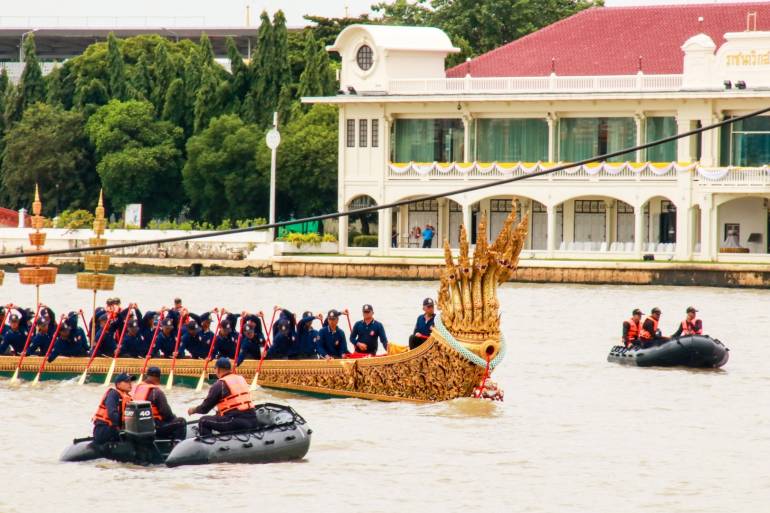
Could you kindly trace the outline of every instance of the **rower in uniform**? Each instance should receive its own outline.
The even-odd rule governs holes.
[[[250,386],[242,375],[231,373],[232,364],[228,358],[220,358],[216,361],[215,368],[218,381],[210,388],[207,396],[200,405],[188,409],[188,414],[206,414],[216,406],[217,410],[217,415],[201,417],[199,421],[199,435],[204,436],[210,435],[213,431],[224,433],[254,429],[258,428],[258,422],[251,398]]]
[[[315,316],[311,311],[304,311],[297,327],[297,331],[298,343],[289,351],[288,355],[290,359],[318,359],[317,345],[320,341],[320,337],[317,330],[314,329],[312,325],[315,320],[320,318],[320,316]]]
[[[182,440],[186,438],[186,420],[180,417],[175,416],[169,405],[164,392],[160,387],[161,377],[161,372],[159,367],[153,366],[147,369],[144,381],[136,386],[133,391],[133,401],[150,401],[152,414],[155,424],[156,438],[163,439]]]
[[[173,353],[176,345],[176,336],[174,320],[170,317],[167,317],[162,320],[160,331],[158,333],[155,346],[153,350],[153,356],[161,354],[164,358],[169,358],[173,357]]]
[[[139,321],[135,318],[134,318],[127,322],[126,331],[124,336],[120,354],[121,357],[138,357],[145,358],[147,349],[142,334]]]
[[[698,310],[691,306],[686,309],[686,317],[680,324],[676,332],[672,336],[672,338],[696,335],[703,335],[703,325],[701,320],[696,317]]]
[[[290,317],[285,316],[281,316],[274,325],[273,330],[273,338],[267,353],[266,359],[288,359],[289,355],[297,352],[295,348],[298,344],[296,331]]]
[[[342,358],[345,354],[349,354],[346,338],[344,331],[338,327],[338,324],[340,312],[333,309],[328,312],[323,326],[319,331],[319,336],[320,340],[317,347],[319,355],[323,358],[329,359],[334,358]]]
[[[230,321],[224,318],[220,323],[219,332],[216,337],[215,342],[215,353],[219,356],[228,358],[235,356],[236,336],[233,332]]]
[[[641,319],[644,314],[640,309],[637,308],[632,311],[632,315],[629,320],[623,322],[622,331],[622,342],[627,349],[635,345],[639,344],[639,338],[642,326],[642,322]]]
[[[645,320],[642,325],[640,332],[640,341],[643,348],[651,347],[669,341],[669,338],[662,336],[661,331],[659,328],[659,322],[661,315],[661,311],[659,307],[655,307],[651,310],[651,314]]]
[[[115,323],[108,322],[109,320],[109,314],[105,312],[98,319],[98,325],[93,342],[94,346],[91,351],[97,351],[97,356],[113,357],[117,344],[115,337]],[[99,344],[98,350],[95,346]],[[101,344],[98,343],[101,338]]]
[[[30,345],[27,347],[26,356],[37,354],[45,356],[52,341],[52,333],[49,333],[49,326],[52,324],[47,317],[40,317],[37,322],[37,328],[36,333],[32,336]]]
[[[388,342],[383,325],[373,317],[373,307],[369,303],[362,306],[363,319],[354,324],[351,334],[350,339],[354,346],[357,353],[364,353],[372,355],[376,355],[378,347],[378,338],[386,352]]]
[[[238,367],[246,359],[260,360],[262,355],[262,351],[265,344],[265,338],[262,332],[258,317],[253,315],[249,315],[243,318],[248,319],[245,324],[237,364]]]
[[[418,316],[415,327],[412,334],[409,339],[409,348],[414,349],[419,346],[429,338],[435,322],[435,305],[432,298],[426,298],[423,302],[423,314]]]
[[[47,361],[52,362],[59,356],[70,357],[83,357],[88,355],[89,348],[87,339],[82,329],[77,326],[77,314],[71,315],[62,323],[56,341]]]
[[[10,348],[14,354],[20,354],[23,350],[26,340],[28,332],[22,323],[22,317],[18,314],[13,312],[8,315],[8,325],[2,326],[2,341],[0,344],[0,355],[4,355]]]
[[[92,419],[94,425],[93,432],[94,443],[98,445],[120,440],[119,434],[124,422],[124,412],[127,405],[132,399],[130,393],[132,387],[131,382],[137,378],[126,373],[121,373],[116,376],[113,386],[107,389],[101,399],[97,410]]]
[[[200,327],[195,320],[190,320],[186,325],[185,333],[182,335],[179,352],[179,356],[183,356],[187,351],[193,359],[205,359],[208,355],[209,349],[209,345],[202,340]]]

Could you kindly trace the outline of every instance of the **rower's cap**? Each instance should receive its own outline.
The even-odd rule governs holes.
[[[247,323],[248,324],[245,324],[243,329],[244,333],[252,333],[254,332],[254,328],[251,324]]]
[[[17,322],[20,320],[20,316],[18,314],[12,313],[9,317],[10,322]]]
[[[340,314],[337,310],[331,309],[327,314],[327,319],[338,319]]]
[[[432,298],[425,298],[423,302],[423,306],[434,306],[434,302]]]
[[[178,297],[173,299],[175,304],[180,304],[182,303],[182,299]]]
[[[106,303],[107,306],[115,304],[115,300],[112,298],[108,298],[105,303]]]
[[[231,362],[229,358],[225,357],[220,357],[216,362],[215,366],[220,369],[229,370],[231,369]]]
[[[651,313],[655,314],[656,313],[661,313],[661,309],[658,307],[654,307],[653,309],[652,307]]]
[[[225,320],[222,320],[220,324],[220,329],[227,330],[229,330],[231,327],[229,321]]]
[[[206,312],[202,314],[201,314],[199,318],[201,323],[212,320],[211,319],[211,314],[210,312]]]
[[[644,315],[644,313],[639,309],[637,308],[632,311],[632,315]]]
[[[164,319],[162,325],[164,327],[173,327],[174,325],[174,323],[173,319],[169,317]]]
[[[365,312],[373,312],[373,308],[371,304],[364,304],[362,308],[362,311]]]
[[[139,326],[139,325],[138,321],[134,319],[128,322],[128,327],[131,328],[138,328]]]
[[[155,366],[152,366],[147,369],[146,375],[160,378],[161,376],[161,371],[159,367]]]
[[[116,376],[114,381],[115,383],[136,381],[136,379],[137,379],[135,375],[131,375],[127,373],[121,373]]]
[[[187,323],[187,329],[191,331],[196,331],[200,328],[199,327],[196,321],[192,320]]]
[[[690,306],[686,309],[686,313],[695,313],[699,311],[692,306]]]
[[[108,315],[106,313],[102,313],[98,318],[99,321],[104,321],[108,320]]]

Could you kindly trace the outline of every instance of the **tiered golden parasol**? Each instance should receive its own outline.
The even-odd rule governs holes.
[[[110,257],[101,250],[99,250],[84,257],[84,264],[85,270],[90,272],[76,273],[77,289],[93,290],[93,305],[92,314],[91,333],[94,334],[94,319],[96,307],[96,301],[97,291],[101,290],[105,291],[109,290],[113,290],[115,282],[115,276],[108,274],[101,274],[108,270],[110,262]],[[95,211],[95,217],[93,225],[93,229],[95,236],[89,239],[90,247],[101,247],[106,244],[106,240],[102,238],[106,227],[105,210],[103,204],[103,195],[100,190],[98,204]]]
[[[36,305],[40,305],[40,286],[42,285],[55,283],[57,274],[57,267],[47,266],[49,259],[48,255],[30,255],[25,258],[28,267],[19,268],[19,277],[21,284],[30,285],[35,285],[36,289]],[[36,185],[32,210],[34,215],[31,218],[32,226],[35,231],[29,234],[29,239],[32,246],[38,251],[42,251],[46,240],[46,233],[41,231],[45,222],[45,217],[41,216],[42,204],[40,200],[38,186]]]

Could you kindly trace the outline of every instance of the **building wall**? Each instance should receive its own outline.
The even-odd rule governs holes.
[[[718,225],[717,238],[721,248],[725,239],[725,224],[739,224],[740,245],[754,252],[767,253],[767,237],[768,209],[766,205],[767,199],[760,197],[746,197],[729,201],[719,206],[718,213]],[[761,233],[761,243],[749,243],[748,239],[751,233]]]

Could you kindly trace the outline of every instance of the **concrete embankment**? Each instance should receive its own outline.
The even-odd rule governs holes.
[[[112,257],[110,272],[130,274],[156,274],[202,276],[250,276],[352,278],[402,280],[437,280],[443,265],[442,259],[434,258],[310,255],[304,256],[276,256],[269,260],[240,260]],[[686,263],[674,262],[626,262],[559,260],[522,260],[512,282],[553,283],[705,286],[761,288],[770,288],[770,266],[765,264]],[[53,265],[57,265],[63,274],[83,271],[81,259],[71,257],[52,258]],[[24,262],[20,260],[2,262],[2,269],[12,272]]]

